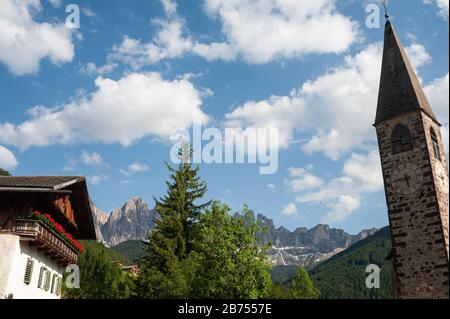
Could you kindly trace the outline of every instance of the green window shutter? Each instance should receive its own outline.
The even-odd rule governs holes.
[[[62,282],[62,278],[60,277],[59,276],[56,290],[56,295],[60,296],[59,295],[61,294]]]
[[[57,288],[57,281],[58,277],[55,273],[52,278],[51,291],[52,294],[55,293],[55,292]]]
[[[48,270],[46,271],[45,282],[45,290],[48,291],[49,291],[50,287],[51,272]]]
[[[28,285],[29,284],[31,283],[33,270],[34,264],[34,259],[33,261],[30,257],[29,259],[28,257],[27,262],[24,277],[24,283]]]
[[[45,267],[41,267],[40,270],[38,285],[38,288],[43,288],[43,278],[46,270]]]

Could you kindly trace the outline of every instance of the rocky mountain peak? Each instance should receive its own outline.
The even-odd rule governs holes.
[[[105,221],[104,219],[104,215],[99,214],[98,221],[96,224],[97,238],[110,246],[113,246],[128,240],[138,240],[145,239],[149,230],[154,228],[154,223],[157,218],[157,214],[155,210],[151,210],[142,198],[137,195],[126,202],[123,206],[112,211]]]

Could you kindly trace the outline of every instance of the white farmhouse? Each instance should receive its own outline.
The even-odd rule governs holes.
[[[96,239],[92,214],[85,177],[48,177],[0,177],[0,298],[19,299],[57,299],[61,297],[62,278],[66,265],[75,264],[79,255],[83,249],[77,240],[84,239]]]

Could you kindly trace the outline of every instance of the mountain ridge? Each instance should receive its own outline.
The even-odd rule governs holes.
[[[251,217],[264,231],[258,234],[258,239],[261,244],[270,246],[268,254],[273,265],[289,265],[302,266],[309,269],[333,256],[359,241],[376,232],[376,228],[364,230],[354,236],[341,229],[333,228],[328,225],[320,224],[310,229],[303,227],[299,227],[291,231],[284,226],[276,227],[274,221],[262,214],[257,214],[253,212]],[[150,209],[142,198],[135,196],[129,200],[120,208],[115,209],[108,215],[92,204],[92,208],[94,215],[94,220],[97,236],[100,241],[111,247],[131,241],[139,241],[146,240],[148,231],[154,228],[158,215],[155,209]],[[133,243],[126,247],[133,247]],[[234,216],[240,216],[237,212]]]

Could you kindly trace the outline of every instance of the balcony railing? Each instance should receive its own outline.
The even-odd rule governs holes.
[[[37,220],[17,219],[14,233],[20,236],[22,240],[29,241],[30,245],[35,247],[40,251],[44,252],[49,257],[64,265],[76,263],[79,253],[75,246],[65,240],[57,233],[42,222]]]

